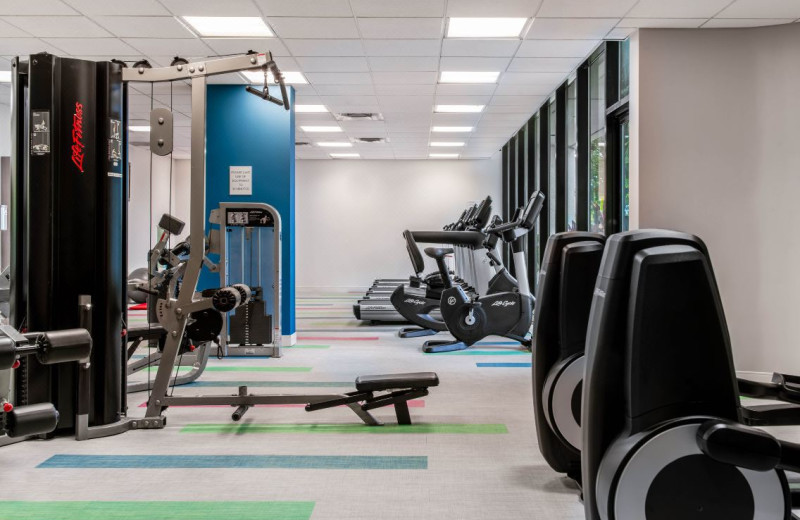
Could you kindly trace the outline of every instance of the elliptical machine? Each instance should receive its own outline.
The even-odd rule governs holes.
[[[453,251],[449,248],[426,248],[425,253],[436,260],[446,286],[441,298],[441,313],[450,333],[455,337],[456,341],[426,341],[422,350],[427,353],[437,353],[463,350],[489,335],[499,335],[513,339],[530,348],[531,342],[528,336],[532,322],[534,301],[528,281],[523,237],[531,231],[544,205],[545,196],[540,190],[532,194],[520,216],[508,223],[491,225],[485,231],[502,237],[503,241],[511,244],[518,281],[518,289],[471,297],[460,286],[454,286],[447,270],[444,258]],[[505,276],[498,272],[495,277]]]

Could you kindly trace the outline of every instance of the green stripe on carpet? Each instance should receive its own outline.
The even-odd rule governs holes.
[[[425,424],[370,426],[359,424],[255,424],[251,423],[233,424],[202,424],[189,424],[181,429],[180,433],[226,433],[231,434],[306,433],[325,433],[348,434],[356,433],[379,434],[508,434],[506,424]]]
[[[311,372],[312,367],[277,366],[206,366],[205,371],[214,372]],[[189,366],[180,366],[178,371],[185,372],[192,370],[195,367]],[[148,367],[149,371],[154,372],[158,371],[158,367]]]
[[[152,502],[148,501],[48,501],[43,502],[21,501],[3,501],[0,510],[0,519],[5,520],[200,520],[219,520],[228,518],[240,520],[309,520],[314,508],[315,502],[239,501],[224,502],[176,501]]]

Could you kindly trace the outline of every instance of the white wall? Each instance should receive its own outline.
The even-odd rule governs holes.
[[[10,156],[10,107],[8,99],[2,98],[4,99],[0,99],[0,157],[5,157]]]
[[[130,186],[128,240],[128,272],[140,267],[147,267],[147,252],[157,242],[158,223],[163,213],[170,213],[186,223],[183,234],[172,239],[172,245],[176,244],[188,235],[189,211],[189,161],[152,155],[152,187],[151,178],[150,151],[146,148],[129,146]],[[170,198],[170,163],[172,163],[172,186]]]
[[[343,287],[366,288],[375,278],[407,277],[412,273],[402,234],[404,230],[436,230],[457,219],[468,201],[478,201],[490,194],[497,214],[501,207],[501,163],[499,152],[492,159],[447,161],[313,160],[299,160],[296,169],[296,282],[298,287]],[[435,268],[431,261],[429,271]]]
[[[800,210],[800,60],[800,24],[764,28],[711,30],[642,30],[634,37],[632,56],[639,61],[633,68],[632,153],[633,186],[632,200],[639,200],[632,212],[640,227],[667,227],[697,234],[707,243],[717,275],[739,370],[800,372]]]

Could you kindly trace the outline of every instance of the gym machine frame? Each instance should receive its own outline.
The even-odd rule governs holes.
[[[238,421],[251,406],[273,404],[305,404],[307,412],[346,404],[366,425],[382,425],[368,410],[393,404],[400,424],[410,424],[407,401],[428,394],[428,386],[438,386],[438,377],[433,373],[407,374],[362,377],[356,380],[356,390],[348,393],[303,395],[281,394],[260,395],[248,394],[247,387],[241,386],[237,395],[217,395],[173,396],[168,394],[172,373],[190,313],[217,307],[210,297],[195,297],[199,276],[204,263],[205,223],[206,86],[208,76],[259,69],[264,71],[265,82],[263,91],[248,86],[247,91],[290,110],[288,97],[281,73],[270,54],[248,54],[215,60],[181,63],[169,67],[151,68],[141,66],[123,70],[123,82],[139,82],[152,83],[191,80],[190,220],[190,240],[194,251],[190,253],[178,295],[159,301],[157,311],[159,321],[166,331],[166,340],[144,418],[132,421],[131,427],[138,429],[159,429],[165,426],[166,418],[162,413],[171,405],[229,405],[237,408],[232,417]],[[269,96],[266,78],[269,69],[281,88],[282,100]],[[171,142],[171,135],[159,135],[162,129],[154,125],[151,135],[151,146]],[[373,392],[389,392],[374,396]]]

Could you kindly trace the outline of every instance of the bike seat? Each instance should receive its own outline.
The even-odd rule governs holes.
[[[454,252],[453,248],[445,248],[429,247],[425,249],[425,254],[432,258],[436,259],[440,259],[445,257],[445,256]]]

